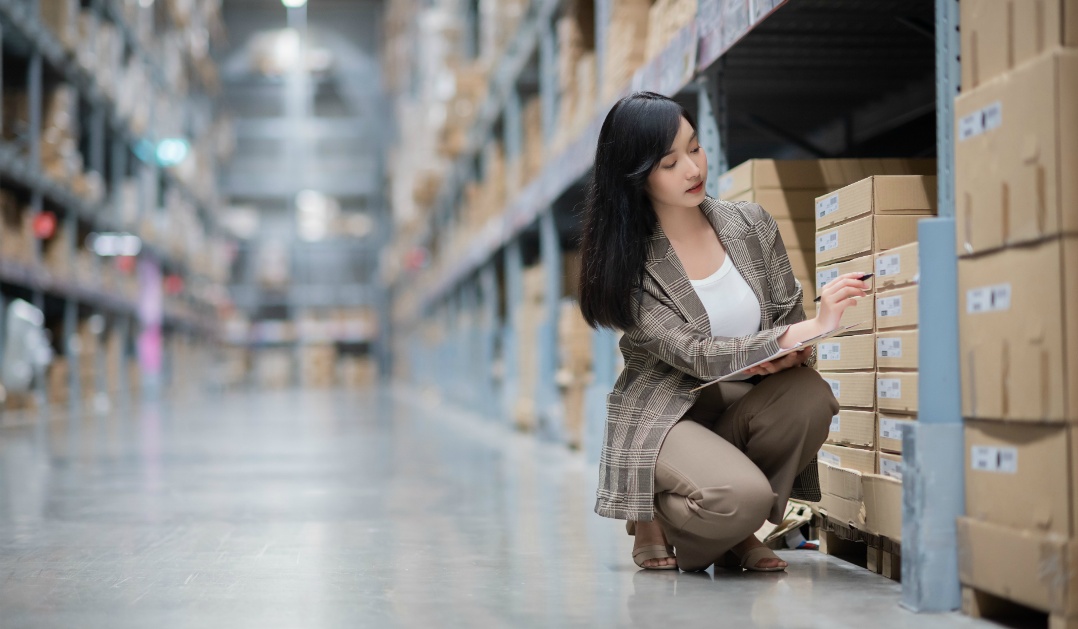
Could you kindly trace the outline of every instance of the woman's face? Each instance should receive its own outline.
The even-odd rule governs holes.
[[[695,131],[686,119],[682,116],[678,133],[669,150],[649,176],[644,190],[651,199],[654,206],[675,207],[697,207],[704,201],[707,169],[707,158]]]

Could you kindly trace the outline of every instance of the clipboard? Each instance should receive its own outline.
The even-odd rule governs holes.
[[[764,363],[775,360],[789,354],[817,344],[862,325],[865,322],[861,322],[853,324],[839,327],[831,331],[803,341],[790,348],[781,350],[763,359],[717,379],[707,382],[691,390],[690,392],[695,392],[714,384],[720,382],[728,381],[734,378],[745,374],[745,372]]]

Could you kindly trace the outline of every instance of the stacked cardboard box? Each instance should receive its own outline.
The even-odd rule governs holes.
[[[79,362],[78,367],[81,393],[84,400],[91,400],[100,392],[99,381],[98,360],[102,351],[102,343],[101,338],[105,328],[105,319],[100,315],[93,315],[79,323],[77,331],[77,339],[75,347]]]
[[[956,214],[959,285],[960,356],[966,449],[966,515],[958,522],[964,609],[975,616],[989,613],[985,605],[995,596],[1049,613],[1053,627],[1078,627],[1078,358],[1078,180],[1072,175],[1078,167],[1078,50],[1063,47],[1078,45],[1078,1],[1056,0],[1034,3],[993,3],[982,0],[962,0],[964,81],[977,86],[956,98]]]
[[[257,387],[266,390],[284,389],[292,386],[292,374],[293,356],[291,351],[286,349],[262,349],[254,354]]]
[[[531,181],[542,171],[545,155],[545,146],[543,124],[543,116],[541,100],[538,96],[528,100],[524,107],[523,114],[523,131],[524,129],[522,164],[522,177],[519,181],[523,185]]]
[[[552,142],[552,151],[556,152],[564,148],[571,139],[577,136],[591,119],[596,107],[595,7],[594,2],[579,0],[568,2],[563,15],[558,21],[556,26],[558,41],[558,76],[560,96],[559,103],[558,121]]]
[[[817,366],[839,400],[842,410],[833,420],[831,431],[820,460],[836,467],[846,467],[869,475],[878,472],[899,480],[902,473],[895,454],[880,454],[881,436],[888,437],[887,445],[893,449],[895,436],[894,413],[902,413],[905,419],[916,410],[917,354],[916,326],[917,322],[916,286],[904,286],[916,278],[916,251],[917,221],[936,212],[936,180],[929,175],[872,176],[816,199],[817,239],[817,289],[848,272],[873,273],[882,263],[886,267],[882,280],[871,278],[869,295],[844,313],[842,325],[856,325],[850,332],[820,344],[817,349]]]
[[[339,361],[339,380],[341,385],[347,388],[364,388],[372,386],[377,380],[377,365],[370,355],[343,355]]]
[[[601,98],[604,103],[615,99],[620,92],[628,87],[633,74],[645,61],[649,14],[652,0],[614,0],[610,9],[611,22],[609,27],[607,46],[602,74]]]
[[[67,403],[70,396],[70,369],[66,357],[60,356],[54,357],[47,370],[46,397],[49,403],[56,405]]]
[[[718,196],[724,200],[757,202],[774,217],[779,228],[796,278],[802,284],[806,314],[810,318],[815,315],[815,300],[818,284],[812,273],[817,265],[815,249],[816,211],[815,202],[818,197],[873,175],[930,175],[935,173],[935,160],[877,159],[787,160],[755,159],[747,161],[721,175],[718,182]],[[864,264],[866,273],[871,264]]]
[[[651,59],[664,49],[674,38],[680,29],[686,26],[697,16],[697,0],[655,0],[649,12],[649,18],[645,54],[645,58]]]
[[[337,354],[335,345],[328,343],[315,343],[304,345],[301,350],[300,365],[301,385],[307,388],[330,388],[336,385],[336,362]]]
[[[579,304],[573,299],[563,299],[559,316],[558,336],[560,367],[557,376],[557,382],[561,390],[567,440],[571,447],[578,448],[582,446],[585,420],[584,412],[585,404],[585,394],[592,377],[592,331],[585,321],[580,310]]]
[[[23,209],[15,197],[5,191],[0,190],[0,255],[3,259],[16,261],[29,266],[33,261],[35,241],[29,216],[29,212]]]

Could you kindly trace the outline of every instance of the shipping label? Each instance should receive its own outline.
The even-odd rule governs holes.
[[[837,399],[841,399],[840,395],[841,385],[840,381],[824,378],[825,382],[830,386],[833,394]]]
[[[1010,310],[1012,289],[1009,283],[971,289],[967,291],[967,313],[972,314]]]
[[[880,418],[879,436],[881,439],[900,440],[902,439],[902,422],[892,419],[884,418]]]
[[[839,235],[837,231],[832,231],[818,236],[816,240],[817,246],[817,252],[820,253],[836,249],[839,245]]]
[[[1016,474],[1018,461],[1017,449],[1013,447],[979,446],[971,446],[970,469],[980,471]]]
[[[839,209],[839,198],[837,194],[820,200],[816,202],[816,211],[817,219],[821,219],[835,212]]]
[[[959,122],[958,137],[959,141],[964,141],[993,130],[1002,125],[1002,104],[999,100],[981,109],[973,112],[961,118]]]
[[[904,464],[900,461],[896,461],[889,459],[880,458],[879,462],[881,475],[896,479],[901,481],[903,472]]]
[[[897,275],[901,273],[901,255],[889,255],[881,257],[876,260],[876,267],[875,274],[880,277],[887,277]]]
[[[828,283],[839,277],[839,270],[837,268],[818,272],[817,273],[817,292],[821,291]]]
[[[841,459],[839,456],[824,450],[820,450],[817,457],[819,461],[821,461],[836,467],[841,467]]]
[[[830,426],[830,432],[837,433],[841,431],[841,427],[840,414],[835,414],[832,418]]]
[[[878,351],[878,357],[883,358],[902,358],[902,338],[888,338],[886,337],[877,339]]]
[[[880,399],[901,399],[902,395],[902,391],[901,380],[897,379],[889,379],[886,378],[877,380],[877,394]]]
[[[818,356],[820,360],[835,361],[841,360],[841,343],[821,343],[818,347]]]
[[[902,296],[892,296],[894,297],[881,298],[877,300],[877,317],[896,317],[902,315],[902,307],[903,301]]]

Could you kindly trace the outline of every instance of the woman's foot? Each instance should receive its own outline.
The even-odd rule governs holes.
[[[656,520],[650,521],[638,521],[633,523],[635,530],[634,552],[641,548],[649,546],[669,546],[660,526]],[[647,559],[642,563],[642,567],[652,569],[661,569],[665,567],[673,567],[677,565],[674,557]]]
[[[757,539],[754,534],[750,536],[733,547],[731,551],[739,560],[755,548],[764,547],[764,544]],[[750,567],[746,566],[747,569],[765,570],[782,569],[788,568],[788,563],[777,557],[764,557],[756,562],[754,566]]]

